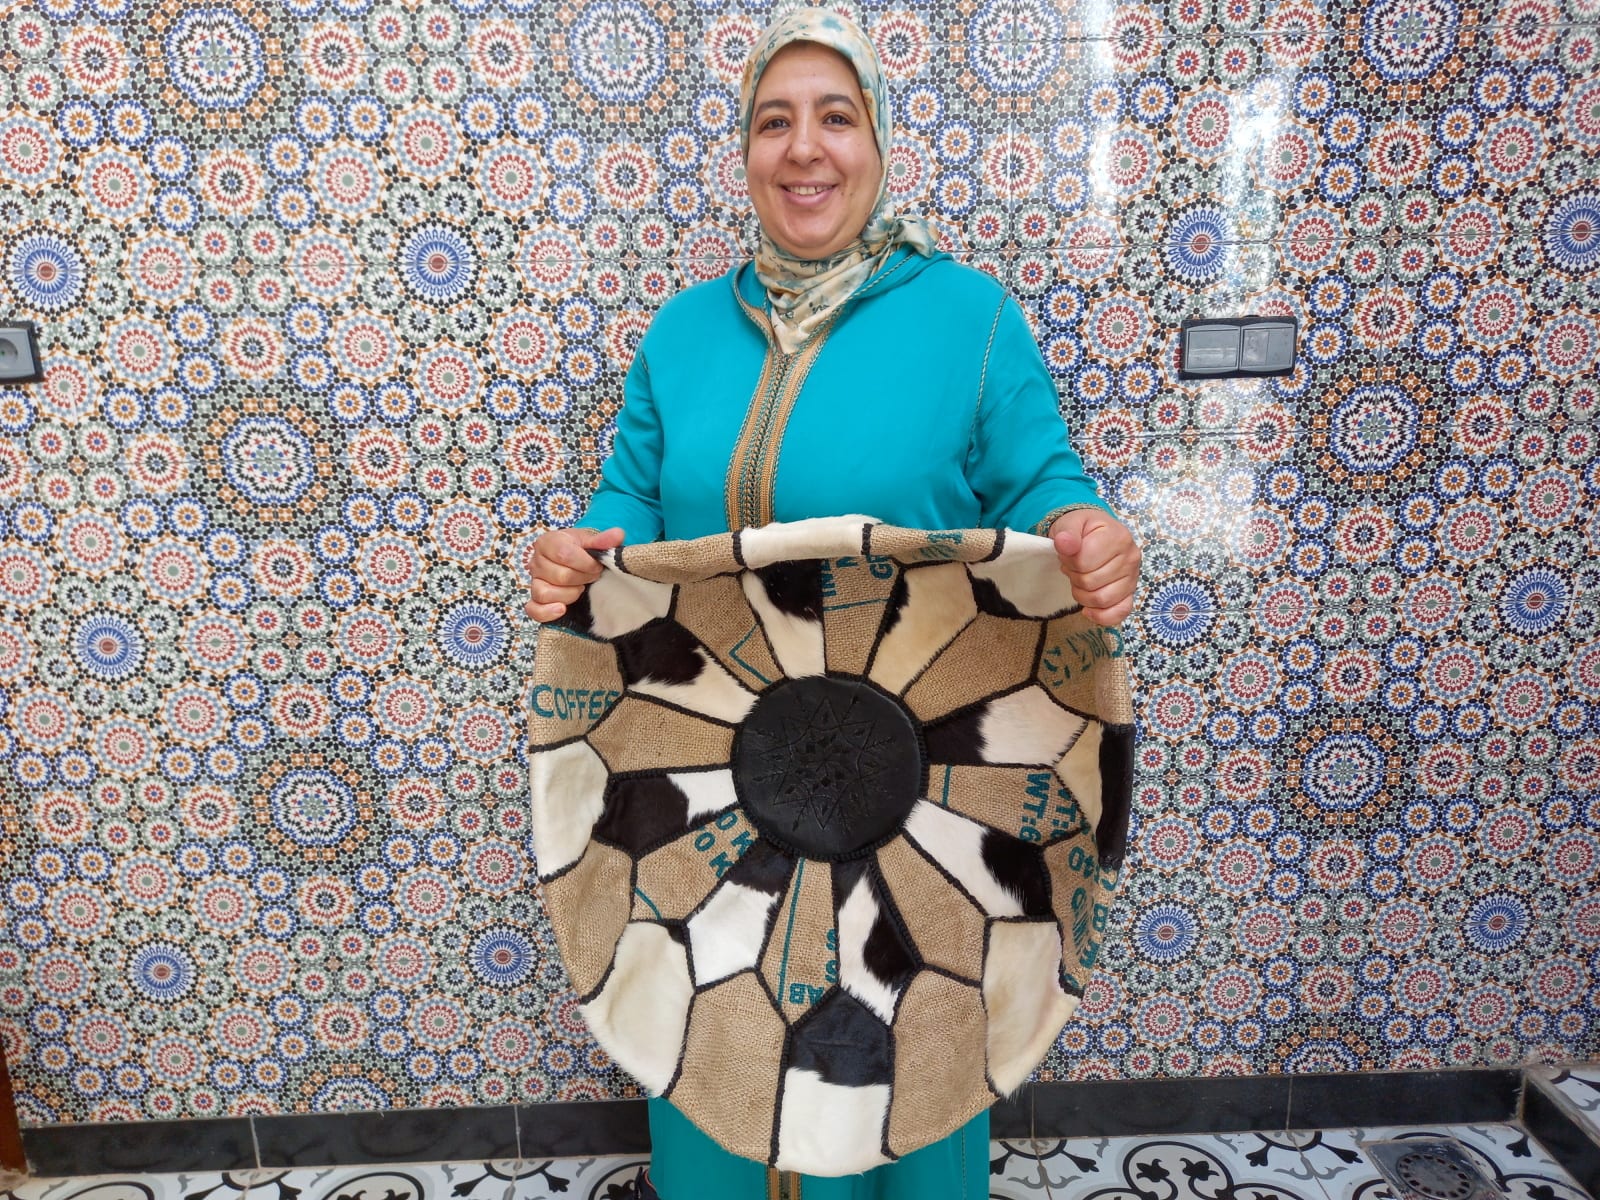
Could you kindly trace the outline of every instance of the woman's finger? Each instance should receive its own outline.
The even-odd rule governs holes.
[[[1062,568],[1071,581],[1075,591],[1096,589],[1122,579],[1138,580],[1139,562],[1135,554],[1123,554],[1107,563],[1087,571],[1079,571]]]
[[[601,565],[585,546],[582,540],[568,532],[558,535],[540,539],[535,548],[535,559],[542,558],[567,570],[581,574],[589,578],[597,578],[601,570]]]
[[[1084,608],[1084,612],[1090,619],[1103,626],[1114,626],[1119,624],[1130,615],[1133,607],[1133,601],[1131,595],[1120,603],[1109,607]]]
[[[541,581],[554,586],[573,588],[580,588],[594,582],[601,574],[598,564],[591,570],[569,566],[536,553],[530,574],[533,581]]]
[[[582,584],[564,585],[556,581],[536,577],[530,584],[530,596],[533,602],[547,604],[554,603],[571,604],[583,594],[584,588]]]
[[[541,604],[530,601],[524,607],[525,614],[532,619],[541,623],[546,623],[556,620],[565,615],[567,606],[559,603]]]

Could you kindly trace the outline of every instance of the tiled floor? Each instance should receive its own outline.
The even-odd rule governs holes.
[[[1510,1200],[1589,1200],[1588,1194],[1529,1136],[1514,1125],[1399,1127],[1290,1132],[993,1142],[990,1192],[994,1200],[1397,1200],[1363,1147],[1371,1142],[1426,1138],[1452,1138],[1482,1174]],[[520,1162],[430,1164],[395,1167],[349,1167],[270,1172],[26,1180],[0,1183],[0,1200],[619,1200],[640,1159],[592,1158]],[[1592,1086],[1569,1078],[1558,1085],[1581,1108],[1600,1113],[1600,1072],[1591,1072]]]
[[[1600,1137],[1600,1063],[1575,1067],[1547,1069],[1539,1073],[1546,1084],[1558,1094],[1566,1109],[1574,1118]]]

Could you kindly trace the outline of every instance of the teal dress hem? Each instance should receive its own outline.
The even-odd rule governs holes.
[[[800,1175],[798,1196],[806,1200],[988,1200],[990,1113],[986,1109],[949,1136],[866,1173],[833,1177]],[[764,1164],[729,1153],[696,1126],[666,1099],[652,1098],[647,1102],[652,1146],[650,1178],[661,1200],[767,1200],[769,1168]]]

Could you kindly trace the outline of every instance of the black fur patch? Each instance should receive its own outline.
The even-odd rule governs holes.
[[[1018,901],[1025,915],[1032,917],[1052,917],[1050,880],[1041,846],[1021,841],[992,829],[984,832],[981,845],[981,856],[985,865],[1000,885]]]
[[[638,856],[662,845],[684,832],[688,824],[688,798],[664,775],[631,777],[613,780],[607,788],[603,810],[595,828],[595,836]]]
[[[684,627],[666,619],[655,619],[633,632],[616,639],[620,670],[626,684],[631,686],[647,680],[668,684],[689,684],[699,677],[706,666],[701,643]]]
[[[924,727],[924,737],[929,763],[961,765],[989,765],[982,753],[981,723],[987,705],[981,705],[956,714]]]
[[[789,1067],[816,1072],[827,1083],[844,1086],[893,1085],[893,1066],[890,1030],[867,1006],[845,991],[835,988],[798,1022],[791,1033],[791,1049],[786,1061]]]
[[[1103,726],[1099,755],[1101,782],[1102,809],[1095,836],[1099,865],[1106,868],[1120,867],[1125,854],[1133,784],[1133,769],[1134,731],[1132,726],[1108,725]]]
[[[757,569],[755,573],[762,582],[771,602],[779,611],[791,616],[815,622],[822,621],[823,600],[822,591],[822,560],[797,560],[777,563]]]
[[[836,911],[852,894],[861,878],[865,877],[876,908],[874,921],[862,949],[863,963],[874,977],[895,990],[902,989],[921,964],[916,951],[907,934],[890,897],[869,858],[833,864],[833,892]]]
[[[794,860],[786,855],[768,840],[762,839],[756,841],[724,876],[725,881],[738,884],[771,895],[777,895],[786,890],[794,869]]]
[[[590,600],[590,590],[586,587],[575,601],[568,605],[564,615],[549,624],[593,636],[594,620]]]
[[[979,610],[985,613],[999,617],[1015,619],[1029,619],[1008,600],[1004,597],[993,580],[973,575],[971,580],[974,599]]]

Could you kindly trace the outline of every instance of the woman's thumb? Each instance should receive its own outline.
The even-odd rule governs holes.
[[[602,531],[587,533],[583,539],[583,549],[591,551],[600,551],[612,549],[622,544],[624,539],[624,530],[620,527],[613,527]]]

